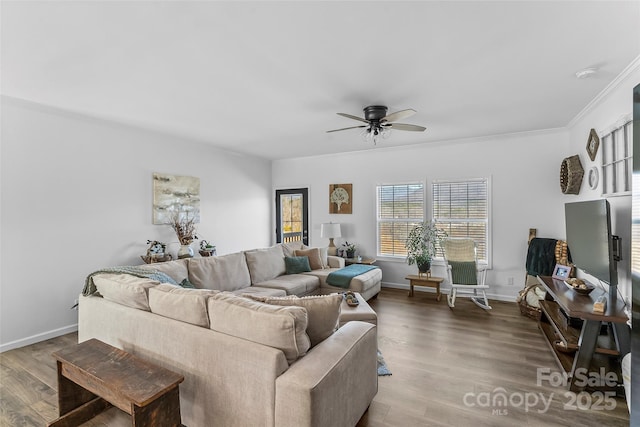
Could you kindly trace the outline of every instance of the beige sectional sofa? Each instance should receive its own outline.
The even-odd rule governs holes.
[[[346,289],[329,285],[326,281],[330,273],[344,267],[345,263],[344,259],[334,256],[327,256],[325,248],[308,248],[298,242],[280,244],[267,248],[249,250],[216,257],[195,258],[164,263],[152,264],[148,267],[160,270],[174,270],[177,263],[185,264],[176,280],[186,277],[198,288],[202,288],[229,291],[236,293],[252,293],[270,295],[281,295],[283,290],[287,295],[295,295],[299,296],[342,292]],[[348,289],[359,293],[367,300],[377,295],[381,287],[382,273],[380,269],[375,269],[353,278]],[[309,256],[311,271],[299,274],[286,274],[285,258],[294,256]]]
[[[335,289],[326,284],[326,275],[345,262],[335,257],[326,257],[320,249],[320,264],[335,266],[298,274],[286,274],[285,254],[294,256],[296,251],[310,251],[310,257],[315,257],[317,250],[278,245],[270,248],[252,250],[218,257],[196,258],[149,265],[142,268],[163,273],[179,284],[186,279],[198,289],[187,289],[148,278],[114,272],[91,275],[94,292],[86,292],[79,299],[79,342],[95,338],[145,358],[186,376],[180,387],[182,423],[189,426],[354,426],[365,412],[377,391],[377,337],[375,325],[358,321],[347,322],[339,328],[341,295],[332,293]],[[352,280],[349,286],[372,297],[379,290],[381,274],[378,269]]]

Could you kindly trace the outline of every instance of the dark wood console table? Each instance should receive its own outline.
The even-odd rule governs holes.
[[[607,308],[604,314],[593,314],[593,304],[601,295],[608,296],[605,291],[597,287],[588,295],[581,295],[571,289],[562,281],[546,276],[538,276],[539,281],[547,291],[545,300],[541,301],[542,312],[539,325],[551,348],[560,366],[569,377],[569,390],[578,392],[584,388],[576,384],[575,372],[597,372],[600,367],[611,369],[610,361],[612,357],[618,360],[630,350],[630,330],[626,323],[628,318],[624,311],[624,305],[621,300],[607,301]],[[553,343],[559,339],[569,351],[559,350]],[[608,334],[601,334],[602,324],[612,325]],[[621,383],[621,376],[617,378]]]

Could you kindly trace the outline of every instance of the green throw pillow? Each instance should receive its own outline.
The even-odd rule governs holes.
[[[460,262],[450,261],[449,263],[452,268],[452,279],[454,284],[471,285],[477,285],[477,270],[475,261],[467,262]]]
[[[306,272],[310,272],[311,270],[309,262],[309,258],[306,256],[302,256],[298,257],[285,257],[286,274],[296,274]]]
[[[183,287],[181,288],[195,289],[195,286],[187,279],[189,278],[185,278],[182,282],[179,283],[179,286]]]

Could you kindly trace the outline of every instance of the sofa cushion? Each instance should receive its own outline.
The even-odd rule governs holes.
[[[296,295],[301,296],[315,292],[320,286],[320,280],[309,272],[309,273],[285,275],[264,282],[256,283],[255,286],[279,289],[286,291],[287,295]]]
[[[238,296],[228,292],[222,292],[210,297],[208,301],[208,306],[211,330],[223,333],[268,346],[280,349],[284,354],[289,364],[306,354],[310,347],[310,342],[306,332],[308,322],[306,309],[294,306],[276,306],[255,301],[251,299]]]
[[[297,274],[305,272],[310,272],[311,270],[309,263],[309,258],[305,256],[301,256],[297,257],[285,257],[286,274]]]
[[[251,281],[254,284],[275,278],[286,273],[286,268],[284,258],[284,253],[281,245],[277,245],[269,248],[251,250],[245,252],[246,262],[250,273]]]
[[[165,284],[161,284],[149,289],[149,305],[152,312],[159,315],[199,326],[205,327],[209,327],[209,320],[207,310],[207,301],[208,297],[220,291],[205,289],[187,289]]]
[[[150,311],[148,296],[148,289],[159,284],[160,282],[144,278],[140,278],[127,274],[98,274],[93,277],[93,281],[98,291],[102,297],[108,300],[130,307],[147,311]]]
[[[166,274],[176,281],[178,283],[182,282],[186,278],[188,278],[188,270],[187,259],[181,259],[177,260],[141,265],[140,267],[147,270],[156,270]]]
[[[193,284],[198,288],[202,288],[226,291],[231,291],[244,288],[251,285],[251,279],[243,251],[221,256],[215,256],[199,258],[188,258],[189,280]]]
[[[318,344],[333,334],[338,329],[338,323],[341,311],[341,304],[344,297],[340,294],[329,294],[331,295],[313,296],[308,296],[300,298],[296,296],[280,297],[263,297],[252,295],[247,295],[251,298],[269,304],[283,306],[296,306],[303,307],[307,310],[308,320],[308,324],[306,332],[309,337],[312,347]]]
[[[290,257],[295,256],[295,250],[305,249],[305,246],[302,241],[293,241],[291,242],[287,242],[281,243],[278,245],[282,246],[283,252],[285,256],[289,256]]]
[[[309,264],[312,270],[323,269],[324,267],[320,254],[319,248],[310,248],[312,249],[300,250],[296,250],[294,254],[298,257],[303,256],[307,256],[309,259]]]
[[[286,291],[281,289],[261,287],[255,286],[249,286],[251,287],[244,288],[237,290],[231,292],[237,295],[246,295],[244,294],[253,295],[267,297],[282,297],[287,296]]]

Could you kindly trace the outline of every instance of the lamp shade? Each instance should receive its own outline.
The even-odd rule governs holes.
[[[341,237],[341,231],[340,224],[336,223],[324,223],[322,224],[321,225],[321,237],[326,238],[332,238]]]

